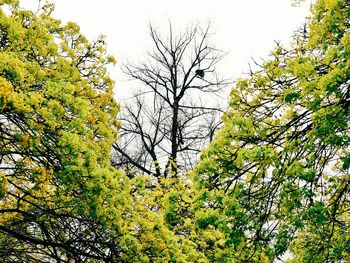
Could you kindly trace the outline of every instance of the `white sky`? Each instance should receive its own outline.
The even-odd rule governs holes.
[[[136,83],[125,81],[125,78],[119,68],[120,64],[128,60],[133,61],[138,61],[146,57],[147,50],[151,47],[148,32],[148,23],[167,29],[169,18],[172,23],[173,27],[181,30],[187,26],[199,22],[205,24],[210,21],[215,34],[210,41],[218,48],[229,52],[219,68],[221,75],[232,78],[237,78],[242,72],[246,72],[252,57],[257,60],[267,56],[274,46],[274,40],[279,40],[287,46],[294,30],[304,22],[309,13],[310,0],[306,1],[299,7],[293,7],[290,0],[179,0],[175,1],[163,0],[128,0],[124,1],[114,0],[51,0],[56,4],[56,9],[53,15],[64,22],[71,21],[76,22],[81,28],[82,33],[90,39],[96,39],[99,34],[107,35],[108,52],[116,57],[118,64],[109,72],[116,83],[115,93],[119,99],[123,98]],[[37,0],[22,0],[23,6],[37,6]]]

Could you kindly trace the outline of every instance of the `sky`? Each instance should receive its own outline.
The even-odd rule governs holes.
[[[237,79],[243,72],[247,72],[248,64],[253,59],[258,60],[267,56],[274,46],[274,41],[279,41],[286,45],[290,42],[290,38],[295,30],[304,22],[309,13],[310,0],[305,1],[298,7],[293,7],[290,0],[179,0],[175,1],[163,0],[98,0],[52,0],[56,7],[53,16],[63,22],[73,21],[79,25],[83,34],[91,40],[95,39],[101,34],[106,36],[108,52],[116,58],[118,64],[110,70],[111,77],[116,81],[115,92],[117,99],[126,98],[137,84],[129,81],[120,70],[120,65],[128,61],[142,61],[146,54],[152,47],[150,40],[148,26],[150,22],[166,34],[169,22],[171,21],[173,28],[179,32],[192,24],[199,23],[205,25],[210,21],[213,34],[210,40],[216,48],[226,51],[227,55],[218,67],[221,75],[228,78]],[[26,7],[37,7],[38,0],[22,0],[22,4]]]

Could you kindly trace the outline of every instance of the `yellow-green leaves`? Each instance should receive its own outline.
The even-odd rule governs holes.
[[[5,197],[8,190],[7,187],[8,187],[7,183],[7,179],[5,174],[0,174],[0,198],[4,198]]]
[[[249,77],[239,80],[230,95],[230,110],[223,118],[224,125],[210,145],[204,152],[196,171],[200,186],[208,191],[211,200],[206,199],[205,205],[199,213],[202,218],[199,222],[202,228],[206,229],[210,227],[223,232],[228,243],[236,245],[229,247],[239,262],[262,262],[255,255],[259,254],[270,262],[280,257],[288,250],[292,250],[295,255],[295,262],[319,262],[345,260],[349,259],[348,240],[349,221],[348,217],[350,194],[348,149],[350,141],[349,137],[350,77],[349,34],[350,2],[345,0],[319,0],[313,5],[312,15],[306,27],[297,32],[291,49],[287,50],[278,45],[268,61],[263,63],[258,72],[253,72]],[[235,203],[235,206],[223,205],[214,198],[223,196],[226,203]],[[219,222],[226,222],[226,227],[219,226]]]
[[[73,23],[63,24],[49,16],[53,7],[47,4],[36,14],[30,11],[22,10],[15,1],[1,1],[0,5],[8,4],[6,12],[0,11],[0,203],[0,226],[1,236],[13,240],[13,249],[7,253],[1,253],[0,261],[25,261],[29,258],[39,258],[49,261],[55,260],[59,257],[80,262],[92,259],[118,262],[120,248],[116,238],[121,232],[125,220],[132,209],[124,204],[130,203],[129,190],[129,182],[122,172],[112,168],[109,163],[109,154],[119,126],[116,116],[120,108],[113,99],[112,89],[113,81],[109,78],[105,65],[114,61],[105,51],[105,45],[103,37],[91,44],[79,31],[79,27]],[[7,251],[7,244],[0,242],[0,251]]]

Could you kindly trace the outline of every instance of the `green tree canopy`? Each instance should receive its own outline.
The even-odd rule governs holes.
[[[193,226],[191,219],[176,225],[176,210],[187,211],[182,206],[192,203],[189,183],[167,180],[156,186],[149,176],[136,176],[131,180],[110,165],[110,153],[120,125],[115,119],[120,108],[113,99],[112,91],[113,83],[107,74],[106,65],[115,62],[113,58],[106,55],[103,36],[91,43],[79,31],[79,27],[73,23],[62,24],[51,16],[53,5],[45,5],[36,13],[22,9],[17,0],[0,1],[0,195],[0,262],[207,262],[206,256],[195,243],[201,238],[194,232],[189,233]],[[188,201],[181,202],[181,197]]]
[[[204,151],[196,173],[202,189],[200,203],[205,212],[201,212],[199,219],[201,229],[213,227],[222,231],[225,235],[226,243],[232,250],[237,262],[259,262],[279,258],[288,250],[293,252],[294,256],[293,262],[333,262],[341,260],[349,260],[350,250],[350,223],[349,219],[350,183],[349,177],[350,159],[349,109],[350,101],[350,2],[346,0],[318,0],[312,7],[312,15],[308,23],[295,33],[291,48],[286,49],[279,44],[271,54],[271,58],[257,65],[249,76],[238,81],[230,95],[230,110],[223,116],[224,126],[209,147]]]
[[[50,5],[44,6],[37,14],[20,8],[18,1],[0,1],[0,191],[0,257],[2,262],[48,262],[73,259],[78,263],[90,258],[103,259],[115,257],[119,249],[113,240],[120,231],[122,208],[128,189],[127,182],[123,173],[110,167],[109,162],[109,153],[116,136],[119,125],[115,117],[119,109],[112,96],[113,83],[107,73],[105,65],[114,61],[112,57],[106,56],[104,39],[100,38],[91,44],[79,31],[79,27],[73,23],[63,24],[49,16],[54,8]],[[107,224],[112,231],[101,231]]]
[[[112,96],[112,83],[105,66],[115,61],[105,53],[105,43],[102,37],[91,43],[79,31],[79,27],[73,23],[62,24],[51,16],[53,5],[46,5],[36,13],[21,9],[17,0],[0,0],[0,246],[0,261],[8,262],[269,262],[282,257],[287,250],[292,256],[289,262],[329,262],[350,260],[349,181],[350,157],[349,110],[350,100],[350,2],[346,0],[319,0],[313,5],[311,20],[294,35],[292,47],[287,49],[278,44],[270,58],[262,63],[247,77],[241,79],[233,89],[230,98],[230,109],[223,117],[224,125],[208,148],[203,151],[200,163],[194,173],[198,189],[194,187],[191,175],[163,178],[157,183],[148,175],[135,175],[131,180],[110,165],[110,150],[116,139],[119,125],[115,118],[119,108]]]

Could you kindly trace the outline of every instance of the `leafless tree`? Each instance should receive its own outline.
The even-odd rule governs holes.
[[[168,37],[164,38],[160,35],[158,30],[151,25],[149,27],[154,50],[148,53],[147,61],[137,64],[125,64],[123,70],[132,80],[136,80],[141,85],[129,102],[122,105],[122,112],[119,118],[122,124],[120,139],[114,146],[114,156],[111,162],[118,168],[122,167],[128,171],[129,176],[142,173],[155,176],[156,178],[165,177],[190,169],[197,160],[199,152],[212,138],[215,131],[220,124],[220,115],[223,110],[222,103],[223,99],[219,97],[219,93],[228,82],[219,77],[216,71],[216,67],[225,54],[208,43],[210,25],[203,29],[198,25],[189,28],[182,34],[174,34],[170,23]]]

